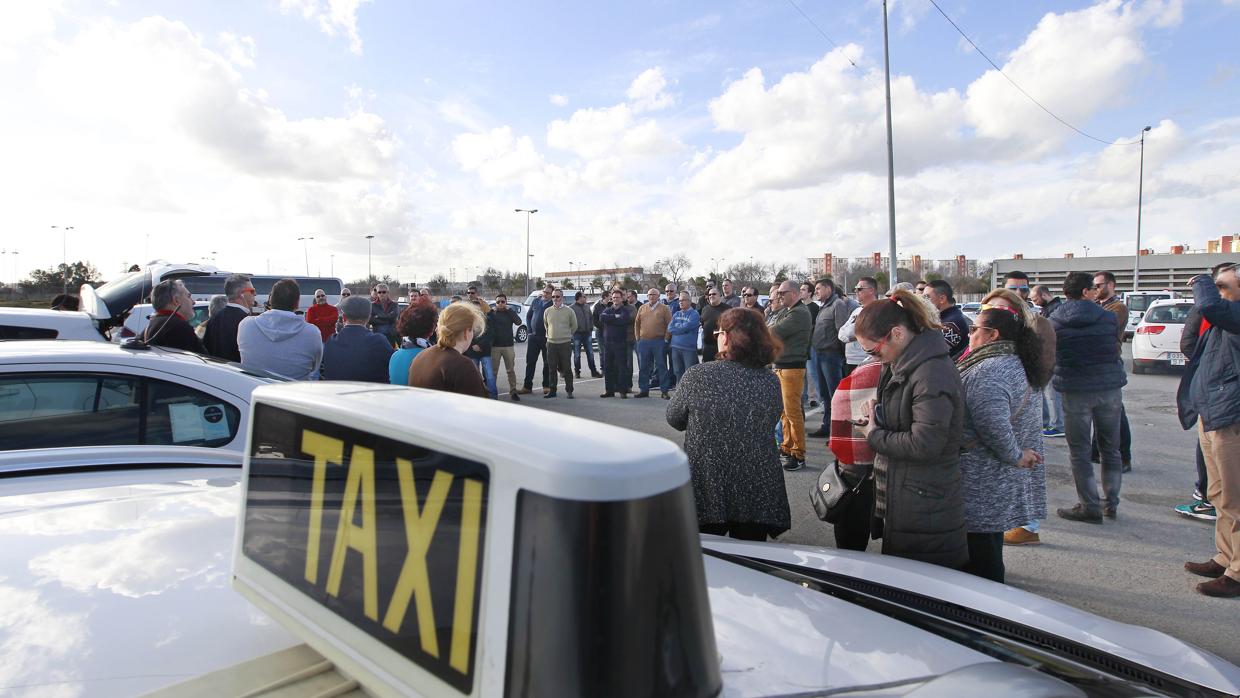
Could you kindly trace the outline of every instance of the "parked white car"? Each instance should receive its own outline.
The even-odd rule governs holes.
[[[99,331],[97,322],[87,313],[78,311],[64,311],[45,309],[21,308],[6,307],[0,309],[0,340],[71,340],[106,341],[106,337]]]
[[[1180,352],[1180,341],[1187,316],[1193,305],[1192,300],[1156,300],[1144,312],[1141,321],[1135,326],[1132,344],[1133,373],[1145,373],[1154,368],[1184,367],[1187,358]]]
[[[104,342],[51,341],[0,342],[0,473],[58,466],[68,453],[81,464],[101,467],[166,463],[239,465],[239,455],[244,448],[251,393],[256,387],[281,380],[276,377],[243,369],[239,365],[178,350],[159,348],[135,349]]]
[[[1149,291],[1129,292],[1123,293],[1123,299],[1129,313],[1128,321],[1125,330],[1125,338],[1134,338],[1136,328],[1149,308],[1157,301],[1172,300],[1176,297],[1169,289],[1162,291]]]

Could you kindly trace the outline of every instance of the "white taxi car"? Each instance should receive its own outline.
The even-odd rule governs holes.
[[[1132,343],[1132,360],[1134,373],[1144,373],[1157,368],[1184,367],[1187,358],[1180,352],[1180,341],[1187,317],[1194,304],[1192,300],[1178,300],[1166,299],[1152,302],[1135,328]]]
[[[78,472],[65,460],[59,472],[10,475],[0,493],[0,633],[0,694],[37,695],[54,686],[58,695],[231,695],[640,696],[663,695],[1001,696],[1240,695],[1240,667],[1159,632],[1112,621],[960,572],[886,556],[803,546],[739,542],[698,534],[685,454],[668,440],[571,417],[549,420],[513,405],[397,386],[308,382],[264,386],[254,391],[244,469],[150,467]],[[484,439],[464,424],[490,423]]]
[[[0,308],[0,340],[36,340],[45,339],[103,341],[107,340],[95,319],[86,312],[13,307]]]
[[[237,466],[244,447],[253,389],[280,380],[276,377],[245,370],[238,365],[187,352],[162,348],[136,349],[104,342],[27,341],[0,343],[0,472],[58,466],[68,457],[80,466],[136,465],[143,463],[213,464]]]

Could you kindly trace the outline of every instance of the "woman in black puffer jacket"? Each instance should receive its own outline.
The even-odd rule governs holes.
[[[948,346],[929,306],[910,292],[899,290],[888,299],[875,301],[862,310],[856,324],[856,336],[863,349],[884,363],[877,399],[863,407],[868,442],[876,454],[875,469],[876,500],[871,537],[883,539],[882,552],[958,569],[969,562],[959,463],[964,412],[962,383],[948,352]]]

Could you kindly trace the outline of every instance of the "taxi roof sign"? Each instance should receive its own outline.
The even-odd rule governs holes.
[[[585,420],[449,393],[355,383],[296,383],[262,387],[254,391],[234,565],[234,587],[377,695],[715,694],[721,686],[685,455],[667,440]],[[677,608],[677,619],[666,618],[667,607]]]

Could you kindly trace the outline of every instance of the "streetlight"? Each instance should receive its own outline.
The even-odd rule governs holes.
[[[538,209],[525,209],[517,208],[514,212],[521,213],[526,213],[527,217],[527,263],[526,286],[526,294],[530,294],[530,259],[533,255],[530,252],[530,219],[531,215],[538,212]]]
[[[894,190],[894,164],[891,107],[890,60],[888,40],[888,30],[887,1],[883,0],[883,9],[884,53],[885,73],[886,120],[888,169],[888,202],[890,246],[889,256],[889,276],[892,287],[897,281],[897,264],[896,231]]]
[[[63,282],[63,288],[62,293],[67,294],[68,290],[68,277],[67,254],[67,232],[74,229],[74,226],[69,226],[61,227],[54,225],[50,229],[56,229],[59,227],[62,231],[62,260]]]
[[[1133,286],[1134,293],[1138,290],[1140,268],[1141,246],[1142,196],[1143,198],[1143,158],[1145,134],[1151,130],[1151,126],[1147,126],[1142,129],[1140,140],[1139,183],[1136,252],[1134,259]]]
[[[371,263],[371,249],[372,241],[375,236],[374,234],[365,236],[368,241],[368,277],[367,282],[368,284],[373,282],[373,275]]]
[[[334,277],[334,254],[330,254],[330,265],[329,270],[330,276]]]
[[[308,278],[310,275],[308,263],[308,241],[314,240],[314,237],[300,237],[296,239],[303,242],[303,250],[305,259],[306,275]]]
[[[1085,251],[1085,257],[1088,258],[1089,253],[1090,249],[1088,246],[1083,244],[1082,246]]]

